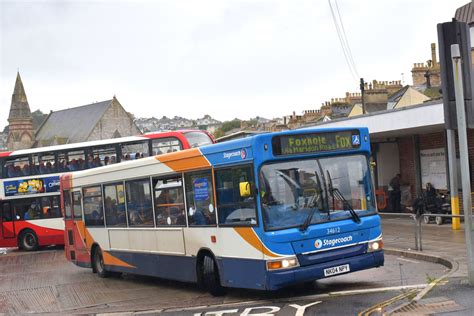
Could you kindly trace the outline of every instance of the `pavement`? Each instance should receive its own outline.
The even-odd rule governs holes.
[[[433,223],[429,224],[422,224],[422,251],[415,251],[415,229],[413,219],[406,217],[388,216],[382,214],[382,228],[385,248],[387,253],[402,255],[411,258],[439,263],[447,267],[445,276],[433,281],[427,288],[415,297],[396,306],[384,311],[389,314],[400,315],[426,314],[435,315],[474,315],[474,286],[470,286],[467,277],[467,253],[464,228],[462,224],[460,230],[452,230],[451,223],[449,222],[439,226]]]

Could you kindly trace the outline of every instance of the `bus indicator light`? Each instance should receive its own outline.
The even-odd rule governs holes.
[[[216,236],[214,235],[211,236],[211,241],[212,243],[216,243]]]

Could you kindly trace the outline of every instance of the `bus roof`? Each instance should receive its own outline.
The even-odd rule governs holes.
[[[150,132],[142,135],[132,136],[102,140],[98,140],[68,144],[34,148],[24,149],[15,151],[5,152],[0,153],[0,157],[13,156],[18,156],[46,152],[59,151],[100,146],[105,145],[138,141],[145,140],[154,137],[152,136],[168,137],[175,136],[179,134],[183,134],[191,132],[202,132],[208,134],[204,131],[198,130],[178,130],[176,131],[168,131]]]
[[[261,134],[245,138],[205,146],[198,148],[191,149],[144,158],[98,168],[75,172],[71,175],[75,183],[79,186],[94,183],[94,181],[88,182],[88,179],[96,178],[98,183],[103,182],[119,181],[124,178],[134,178],[147,177],[158,174],[163,175],[195,170],[222,165],[243,163],[253,161],[255,157],[254,149],[261,146],[258,144],[271,143],[273,137],[281,135],[295,135],[311,133],[359,130],[362,135],[368,135],[368,128],[336,128],[295,130],[273,133]],[[265,159],[258,156],[259,160]],[[66,177],[70,178],[71,174]]]

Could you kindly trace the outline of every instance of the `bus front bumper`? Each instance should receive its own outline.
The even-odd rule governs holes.
[[[324,274],[324,269],[341,266],[342,265],[349,264],[350,269],[347,273],[383,266],[384,262],[384,255],[383,250],[356,256],[307,266],[294,268],[295,269],[276,271],[267,271],[267,275],[266,290],[276,290],[288,286],[300,283],[303,283],[320,279],[326,278]]]

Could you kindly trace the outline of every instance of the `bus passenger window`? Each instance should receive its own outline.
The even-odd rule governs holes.
[[[122,144],[121,149],[122,155],[121,160],[124,161],[143,158],[149,156],[148,149],[149,151],[148,145],[148,141],[141,141],[143,142],[128,144]]]
[[[205,225],[209,226],[212,225],[216,225],[215,204],[213,194],[213,185],[211,171],[203,171],[194,173],[190,173],[185,175],[186,190],[188,222],[189,222],[190,226]]]
[[[71,197],[70,192],[69,190],[65,190],[63,191],[64,209],[65,214],[65,219],[71,219],[72,217],[72,212]]]
[[[127,212],[128,210],[128,222],[130,227],[147,227],[154,226],[153,211],[151,196],[150,182],[149,179],[144,179],[142,180],[137,180],[126,182]]]
[[[181,177],[176,178],[154,179],[153,178],[155,211],[156,215],[156,226],[168,226],[173,225],[178,226],[182,226],[186,225],[182,181]]]
[[[126,219],[125,202],[124,187],[123,183],[118,183],[104,186],[104,199],[106,222],[107,227],[126,227],[127,224]]]
[[[81,195],[79,191],[75,191],[77,192],[73,192],[73,214],[74,220],[82,220],[82,214],[81,199]]]
[[[10,205],[9,203],[3,203],[3,207],[1,217],[2,215],[2,221],[5,222],[9,222],[13,220]]]
[[[172,137],[167,138],[157,139],[152,140],[152,151],[153,155],[158,155],[171,152],[179,151],[182,149],[182,145],[180,141],[176,138]]]
[[[31,170],[31,169],[29,157],[27,156],[25,157],[20,157],[11,159],[6,161],[4,165],[4,177],[8,178],[26,176],[31,175],[36,173]]]
[[[85,223],[86,226],[104,226],[104,221],[102,205],[101,186],[95,186],[93,187],[83,188],[83,203]]]
[[[37,175],[38,174],[46,174],[55,173],[56,171],[55,154],[53,153],[42,153],[38,154],[34,154],[33,157],[33,163],[35,167]]]
[[[78,150],[80,151],[75,150],[77,151],[69,151],[67,154],[67,158],[66,160],[68,168],[71,171],[76,171],[85,169],[86,165],[85,159],[85,155],[83,150]]]
[[[242,197],[240,194],[240,183],[247,182],[251,184],[251,186],[255,183],[251,166],[240,166],[238,167],[215,170],[216,196],[219,214],[219,225],[242,226],[254,225],[257,224],[255,197],[252,195],[248,197]]]

